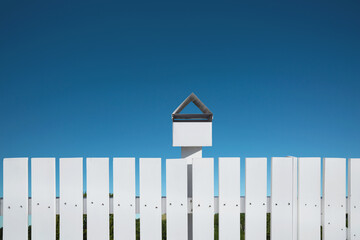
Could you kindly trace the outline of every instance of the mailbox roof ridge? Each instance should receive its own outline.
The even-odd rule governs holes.
[[[192,118],[203,118],[212,119],[213,114],[199,98],[193,93],[191,93],[176,109],[173,113],[172,116],[173,120],[175,116],[176,117],[180,117],[180,115],[184,115],[184,118],[186,116],[187,119]],[[201,110],[203,114],[184,114],[180,114],[181,111],[191,102],[192,102]]]

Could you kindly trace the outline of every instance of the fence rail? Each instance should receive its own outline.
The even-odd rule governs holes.
[[[60,214],[60,239],[83,239],[83,214],[87,214],[87,240],[107,239],[109,235],[109,214],[114,214],[114,239],[135,240],[135,222],[136,214],[140,214],[140,232],[141,240],[161,240],[161,215],[166,213],[167,238],[173,240],[187,240],[188,223],[191,223],[193,240],[214,240],[214,214],[219,212],[219,239],[240,239],[240,213],[245,213],[245,228],[246,240],[266,240],[266,214],[271,212],[271,240],[295,240],[320,239],[320,225],[325,240],[360,239],[360,159],[350,159],[347,175],[346,158],[324,158],[321,170],[321,158],[306,158],[283,157],[271,159],[271,197],[267,197],[267,158],[245,158],[245,197],[240,197],[240,158],[219,158],[219,197],[214,197],[214,158],[192,159],[192,198],[187,198],[188,159],[166,159],[166,198],[161,196],[161,158],[140,158],[140,197],[135,197],[135,158],[113,158],[113,197],[109,197],[109,158],[86,158],[87,196],[83,198],[83,158],[60,158],[60,197],[56,199],[56,169],[55,158],[31,158],[31,180],[32,198],[28,199],[28,158],[4,158],[4,198],[0,200],[0,213],[3,217],[3,235],[5,240],[20,239],[27,239],[28,229],[28,215],[32,215],[32,240],[55,240],[55,215]],[[348,175],[348,198],[346,196],[347,186],[345,181]],[[346,225],[346,213],[348,213],[348,229]],[[192,221],[187,220],[192,214]]]
[[[161,200],[161,212],[162,214],[166,214],[166,197],[162,197]],[[214,212],[215,214],[219,213],[219,197],[214,197]],[[241,196],[240,199],[240,213],[245,213],[245,197]],[[136,214],[140,214],[140,197],[136,197],[135,202],[135,208]],[[267,213],[271,213],[271,197],[267,196],[269,197],[266,197],[266,204],[267,206],[266,211]],[[113,201],[114,203],[113,197],[109,197],[109,213],[112,214],[114,213]],[[56,199],[56,214],[60,214],[60,200],[58,196]],[[192,198],[188,198],[187,202],[188,204],[188,214],[192,213]],[[87,199],[83,197],[83,214],[87,214]],[[30,197],[28,200],[28,215],[31,215],[31,210],[32,200]],[[0,202],[0,216],[3,216],[3,200],[1,197]],[[349,200],[350,199],[346,198],[346,213],[350,212],[349,211]],[[321,200],[321,207],[323,204],[323,200]]]

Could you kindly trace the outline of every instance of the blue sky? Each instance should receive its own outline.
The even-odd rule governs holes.
[[[213,133],[213,147],[204,149],[203,156],[216,158],[233,156],[246,157],[300,156],[331,157],[360,157],[360,34],[359,1],[335,1],[329,2],[311,1],[293,2],[285,1],[277,2],[261,1],[249,3],[231,2],[205,3],[194,1],[190,3],[150,2],[132,4],[119,2],[89,1],[85,3],[78,1],[34,1],[2,1],[0,10],[0,160],[1,182],[0,193],[2,197],[2,158],[7,157],[147,157],[176,158],[180,156],[180,149],[172,147],[171,112],[193,91],[214,112]]]

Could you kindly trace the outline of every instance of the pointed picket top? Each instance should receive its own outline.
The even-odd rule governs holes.
[[[193,93],[191,93],[177,108],[173,113],[172,116],[173,122],[178,121],[204,121],[211,122],[213,117],[213,113],[206,107],[204,103],[202,103],[200,99]],[[193,102],[202,112],[202,114],[181,114],[181,112],[190,102]]]

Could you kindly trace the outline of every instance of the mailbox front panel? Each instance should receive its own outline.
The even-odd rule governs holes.
[[[212,146],[212,122],[173,122],[173,147],[191,146],[195,147],[196,146]]]

